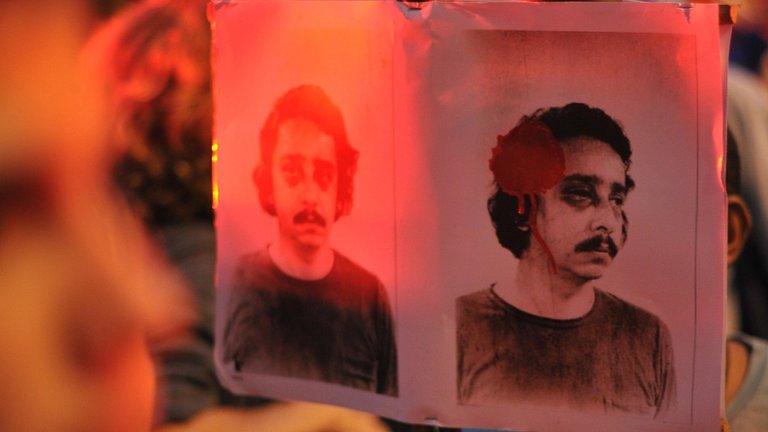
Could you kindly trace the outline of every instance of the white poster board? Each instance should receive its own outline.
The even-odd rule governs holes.
[[[285,2],[252,0],[213,3],[218,251],[215,353],[219,378],[236,393],[338,404],[413,423],[529,430],[715,430],[719,425],[724,280],[725,202],[721,178],[723,147],[723,90],[717,6],[713,5],[629,4],[542,4],[499,2],[436,2],[416,11],[390,1]]]

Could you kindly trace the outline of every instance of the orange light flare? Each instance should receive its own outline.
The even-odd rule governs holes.
[[[722,152],[719,156],[718,154],[716,165],[717,163],[717,171],[719,174],[720,181],[723,188],[724,191],[725,189],[725,178],[726,174],[725,170],[728,168],[724,165],[724,158],[722,154]]]

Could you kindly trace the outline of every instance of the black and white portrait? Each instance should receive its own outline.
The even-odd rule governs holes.
[[[458,413],[442,412],[443,417],[469,419],[472,426],[529,430],[555,429],[555,424],[574,424],[574,429],[621,430],[617,425],[633,423],[637,428],[687,430],[700,416],[700,370],[713,364],[698,328],[717,316],[715,279],[702,277],[699,272],[716,269],[714,249],[698,240],[705,226],[700,221],[703,214],[715,216],[718,206],[701,207],[703,193],[716,196],[717,179],[702,187],[702,159],[713,154],[708,135],[700,129],[695,37],[637,33],[490,31],[474,29],[434,47],[434,70],[451,71],[432,80],[429,91],[440,104],[433,109],[436,149],[430,154],[433,177],[450,188],[437,190],[437,245],[434,249],[443,264],[433,286],[450,296],[438,297],[443,315],[452,317],[450,342],[443,342],[438,355],[452,358],[446,387]],[[470,54],[451,56],[458,46]],[[695,306],[711,299],[711,310]],[[516,422],[500,420],[505,415],[516,418]]]
[[[332,231],[334,223],[350,214],[353,206],[354,181],[359,153],[349,142],[341,111],[319,86],[301,85],[289,90],[278,99],[261,129],[259,144],[261,163],[254,169],[252,178],[263,210],[274,218],[278,236],[266,246],[240,257],[233,276],[224,337],[224,361],[238,372],[269,374],[323,381],[393,396],[397,394],[397,360],[391,310],[387,294],[379,278],[332,247]]]
[[[675,396],[674,362],[669,330],[656,315],[598,287],[599,280],[607,272],[629,238],[630,215],[624,209],[636,182],[630,176],[632,145],[619,123],[603,110],[580,103],[540,109],[522,119],[507,135],[499,136],[491,164],[495,180],[494,191],[486,205],[499,245],[510,252],[509,260],[519,259],[515,272],[485,288],[457,299],[458,395],[461,404],[535,402],[656,415],[669,407]]]

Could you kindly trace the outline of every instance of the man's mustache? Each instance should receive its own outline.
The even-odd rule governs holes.
[[[608,236],[597,235],[575,245],[575,252],[607,252],[612,259],[618,254],[618,247],[612,238]]]
[[[295,215],[293,219],[293,224],[313,224],[317,225],[321,227],[326,227],[326,221],[320,214],[313,210],[304,210]]]

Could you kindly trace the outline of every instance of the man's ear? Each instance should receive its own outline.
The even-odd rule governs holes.
[[[737,194],[728,194],[728,231],[727,260],[728,266],[732,264],[738,259],[751,232],[752,228],[752,215],[747,205],[741,196]]]

